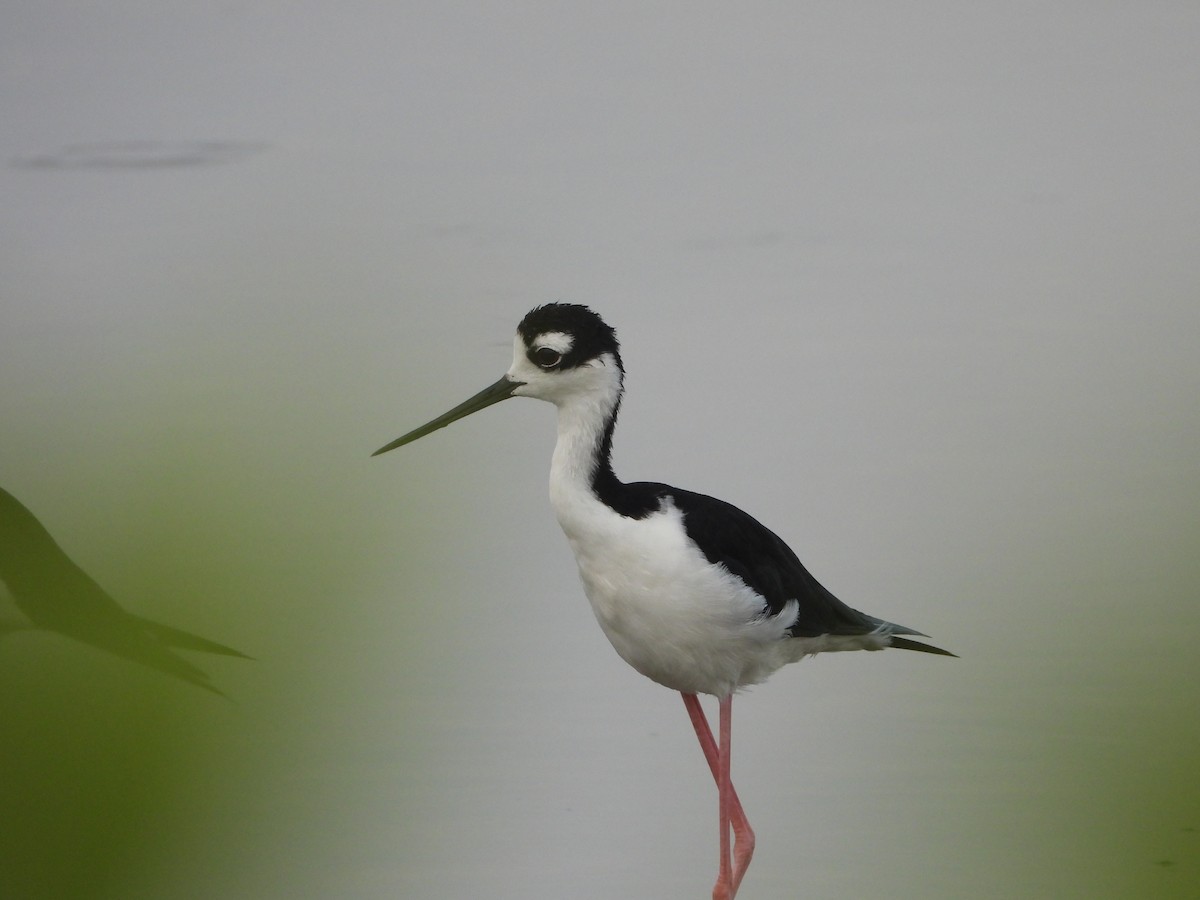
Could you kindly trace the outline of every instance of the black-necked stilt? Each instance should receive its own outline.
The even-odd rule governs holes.
[[[862,613],[845,605],[819,584],[782,540],[743,511],[721,500],[658,483],[621,483],[611,465],[612,437],[623,391],[624,372],[615,331],[585,306],[555,303],[532,309],[518,325],[512,366],[501,379],[452,410],[377,450],[375,456],[414,441],[467,415],[514,395],[553,402],[558,410],[557,440],[551,466],[550,499],[577,561],[584,588],[600,626],[620,656],[646,677],[680,692],[719,790],[720,862],[713,898],[733,899],[751,858],[755,839],[730,780],[731,697],[737,689],[763,681],[781,666],[819,652],[901,648],[951,656],[955,654],[902,637],[921,633]],[[698,693],[714,694],[719,700],[719,742],[714,738],[697,698]],[[730,828],[735,835],[731,861]]]
[[[0,595],[5,587],[21,617],[0,626],[2,632],[31,628],[58,632],[87,644],[179,678],[213,693],[221,694],[205,672],[173,653],[173,648],[249,658],[234,649],[187,632],[137,616],[124,610],[89,576],[71,560],[32,513],[12,495],[0,487]]]

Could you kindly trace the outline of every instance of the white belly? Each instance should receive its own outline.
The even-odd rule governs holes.
[[[591,497],[591,502],[555,509],[577,560],[584,588],[598,622],[619,655],[642,674],[670,688],[689,693],[710,693],[721,697],[742,686],[762,681],[779,667],[813,651],[786,633],[797,613],[794,601],[778,616],[765,616],[763,599],[722,566],[709,563],[697,547],[687,539],[680,512],[672,505],[643,519],[624,518]]]

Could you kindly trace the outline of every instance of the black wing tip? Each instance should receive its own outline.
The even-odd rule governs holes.
[[[893,635],[890,641],[890,647],[900,649],[905,649],[956,658],[961,658],[956,654],[938,647],[911,640],[906,638]]]

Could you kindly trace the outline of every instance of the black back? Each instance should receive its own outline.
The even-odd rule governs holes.
[[[848,635],[869,633],[881,625],[880,621],[847,606],[817,581],[783,540],[748,514],[729,503],[706,495],[651,482],[622,483],[602,476],[594,486],[600,499],[620,514],[634,518],[643,518],[661,509],[667,498],[682,512],[685,531],[709,562],[721,565],[764,598],[764,614],[777,615],[793,598],[799,605],[797,619],[788,631],[795,637],[814,637],[825,634]],[[600,471],[611,475],[611,470],[603,466]]]

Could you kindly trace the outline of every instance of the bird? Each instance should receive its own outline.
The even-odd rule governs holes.
[[[419,439],[462,418],[511,397],[531,397],[557,406],[557,436],[550,467],[549,494],[554,513],[575,557],[585,593],[597,621],[619,656],[641,674],[680,694],[718,791],[719,857],[713,900],[733,900],[754,854],[755,836],[731,781],[732,697],[738,690],[762,682],[782,666],[822,652],[897,648],[953,657],[953,653],[912,639],[922,632],[862,613],[843,603],[813,577],[783,539],[736,506],[712,497],[656,482],[621,482],[612,465],[613,435],[624,391],[625,370],[615,330],[586,305],[556,302],[534,307],[519,323],[513,342],[513,364],[499,380],[439,417],[375,450],[375,457]],[[715,737],[699,702],[700,693],[717,697],[719,720]]]
[[[0,626],[0,634],[32,629],[55,632],[91,646],[177,678],[214,694],[225,696],[212,682],[209,674],[173,652],[178,649],[250,659],[247,655],[225,645],[126,611],[63,551],[35,515],[9,492],[0,487],[0,587],[16,609],[17,617]]]

